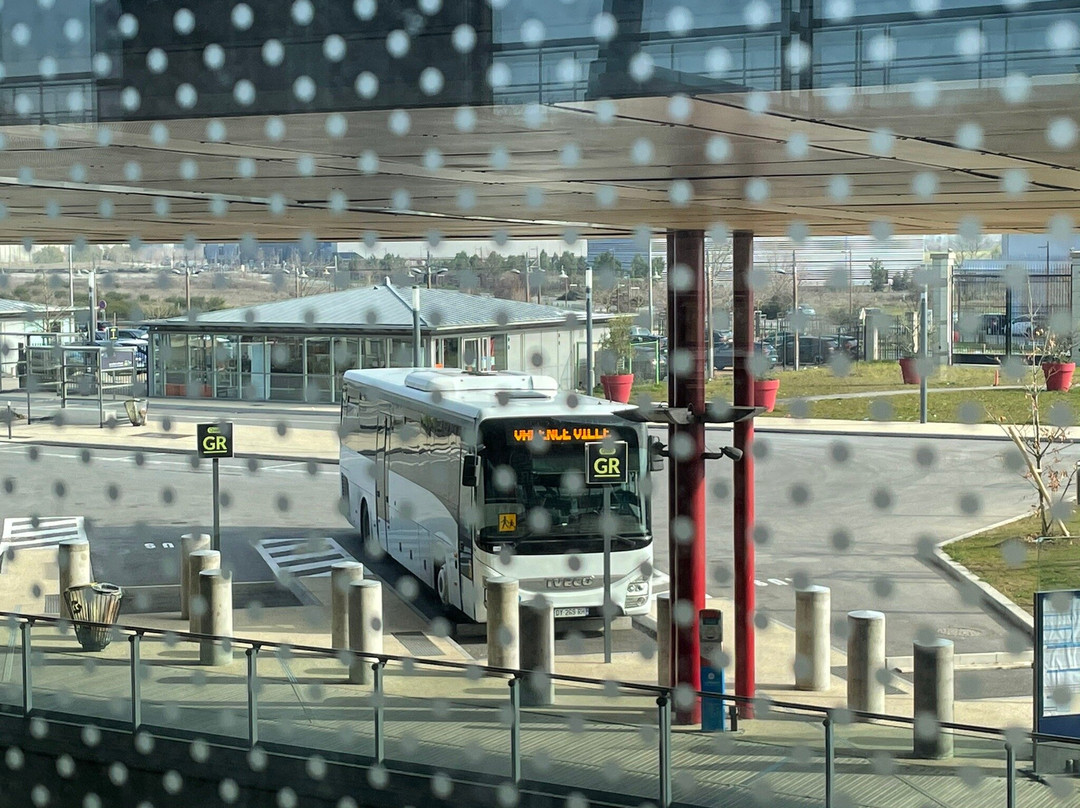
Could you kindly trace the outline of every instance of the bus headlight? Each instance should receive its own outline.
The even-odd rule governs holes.
[[[645,605],[648,601],[648,596],[650,584],[647,578],[639,577],[629,582],[625,602],[625,608],[630,609],[639,607]]]

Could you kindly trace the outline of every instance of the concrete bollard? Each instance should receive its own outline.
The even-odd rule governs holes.
[[[189,581],[190,571],[188,558],[193,552],[211,549],[211,538],[209,534],[192,534],[181,535],[180,591],[180,619],[190,619],[190,601],[196,587]]]
[[[331,569],[331,608],[332,630],[332,647],[337,650],[349,649],[349,619],[348,598],[350,585],[354,581],[364,579],[364,568],[361,563],[354,561],[342,561],[334,564]]]
[[[383,611],[381,583],[375,580],[360,579],[352,582],[349,586],[347,600],[349,615],[349,649],[356,653],[375,654],[383,654]],[[376,660],[369,658],[357,657],[350,663],[349,682],[363,684],[372,684],[375,676],[372,667]]]
[[[201,620],[206,611],[207,604],[202,598],[200,588],[200,574],[204,571],[220,569],[220,551],[206,549],[193,552],[187,558],[188,569],[189,595],[189,630],[194,633],[200,633],[202,624]]]
[[[657,682],[660,687],[670,687],[670,672],[672,619],[670,593],[663,593],[656,596],[657,616],[656,621],[657,661]]]
[[[847,679],[847,700],[849,709],[867,712],[883,713],[885,705],[885,686],[880,677],[885,667],[885,616],[882,612],[870,610],[848,612]]]
[[[90,548],[88,540],[80,538],[61,541],[58,545],[58,555],[60,602],[60,617],[69,621],[72,617],[64,594],[68,588],[89,584],[93,580],[91,567]]]
[[[525,706],[548,706],[554,703],[554,682],[551,677],[554,671],[555,646],[554,607],[546,598],[540,596],[530,601],[521,603],[519,609],[519,625],[521,640],[519,651],[521,669],[530,673],[522,684],[521,704]]]
[[[485,579],[487,618],[487,665],[494,667],[518,669],[519,665],[519,585],[516,579],[505,577],[493,577]]]
[[[202,570],[198,575],[199,595],[206,608],[200,619],[199,633],[213,635],[219,637],[232,637],[233,628],[232,577],[229,573],[218,568]],[[231,642],[204,638],[200,643],[200,664],[217,666],[229,664],[233,659]]]
[[[935,639],[927,643],[914,642],[914,727],[913,750],[917,758],[944,758],[953,756],[953,738],[950,732],[941,730],[941,722],[952,722],[954,715],[954,646],[952,641],[944,639]]]
[[[796,690],[824,691],[830,687],[831,663],[831,593],[829,588],[815,585],[796,590],[796,611],[795,658],[794,669]]]

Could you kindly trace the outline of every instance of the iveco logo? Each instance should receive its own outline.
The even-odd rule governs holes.
[[[551,578],[546,579],[546,586],[550,589],[560,589],[583,588],[591,586],[594,581],[594,576],[585,576],[581,577]]]

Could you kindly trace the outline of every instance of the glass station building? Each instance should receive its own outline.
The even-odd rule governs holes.
[[[388,282],[382,285],[165,320],[150,324],[150,392],[151,396],[319,402],[339,401],[342,375],[349,368],[413,367],[413,314],[411,289],[399,289]],[[567,390],[578,386],[585,355],[585,322],[582,313],[553,307],[472,295],[450,290],[420,288],[420,327],[423,364],[475,370],[515,370],[552,376]],[[596,315],[598,341],[603,332],[602,325],[611,315]]]

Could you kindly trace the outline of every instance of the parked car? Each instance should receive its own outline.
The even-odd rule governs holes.
[[[837,350],[835,341],[829,338],[799,335],[799,360],[801,365],[816,365],[825,364]],[[794,342],[792,334],[779,334],[776,339],[774,345],[781,362],[785,365],[794,365]]]
[[[730,342],[714,342],[713,351],[715,370],[723,370],[734,367],[734,345]],[[770,369],[777,364],[777,356],[774,347],[767,342],[759,341],[754,343],[755,356],[759,361],[763,361]]]
[[[1013,319],[1010,328],[1011,334],[1014,338],[1031,339],[1035,339],[1041,337],[1045,334],[1045,323],[1043,318],[1039,316],[1021,316]]]

